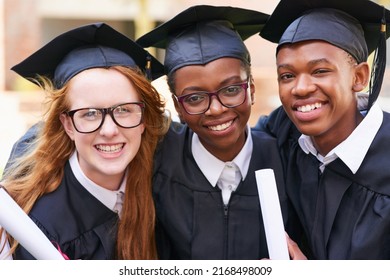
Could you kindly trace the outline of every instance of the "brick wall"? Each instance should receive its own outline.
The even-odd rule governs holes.
[[[9,70],[12,66],[19,62],[38,48],[41,36],[40,32],[39,19],[36,13],[37,0],[4,0],[4,24],[5,28],[4,35],[5,65],[5,90],[13,90],[17,85],[17,75]]]

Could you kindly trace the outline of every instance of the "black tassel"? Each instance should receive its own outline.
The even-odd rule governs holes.
[[[377,99],[380,93],[386,67],[386,26],[385,7],[383,10],[383,16],[381,22],[380,36],[379,40],[378,47],[375,52],[370,81],[370,92],[368,102],[368,110],[370,109]]]
[[[151,57],[149,53],[148,52],[146,59],[146,64],[145,68],[146,76],[148,80],[152,80],[151,62]]]

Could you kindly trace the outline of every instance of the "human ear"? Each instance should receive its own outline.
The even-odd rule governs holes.
[[[65,131],[69,137],[73,142],[74,139],[74,134],[75,134],[73,125],[71,119],[65,114],[61,114],[60,116],[60,120],[63,126]]]
[[[255,103],[255,86],[253,77],[251,75],[249,87],[251,99],[251,104],[254,105]]]
[[[354,80],[352,88],[354,92],[360,92],[364,90],[367,86],[369,81],[370,72],[369,70],[369,66],[367,62],[363,62],[355,66],[354,70],[355,72],[354,76]]]
[[[182,109],[183,111],[182,107],[179,104],[179,103],[174,95],[172,95],[172,97],[175,109],[178,115],[178,116],[182,123],[184,122],[184,121],[182,114]]]

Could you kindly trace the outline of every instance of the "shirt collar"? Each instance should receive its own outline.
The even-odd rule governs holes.
[[[195,161],[204,175],[212,186],[216,186],[218,180],[225,166],[225,162],[221,161],[209,152],[202,144],[199,139],[198,135],[194,132],[192,139],[192,153],[194,157]],[[239,169],[243,180],[245,179],[248,172],[250,162],[253,149],[253,145],[250,126],[247,124],[247,136],[246,141],[243,147],[238,155],[234,158],[232,162],[236,164]]]
[[[117,193],[121,191],[121,192],[125,193],[126,182],[127,180],[125,175],[118,190],[112,191],[98,185],[89,179],[84,173],[81,169],[78,159],[77,155],[77,151],[75,151],[70,158],[69,161],[72,171],[79,182],[84,188],[109,209],[113,210],[116,203],[117,197]]]
[[[347,165],[351,172],[355,174],[361,165],[367,153],[369,148],[377,133],[378,132],[383,120],[383,113],[378,104],[374,104],[360,124],[356,128],[349,137],[339,144],[324,157],[318,154],[317,150],[316,150],[310,137],[302,134],[298,141],[301,148],[306,154],[310,153],[314,155],[322,162],[326,165],[338,157]]]

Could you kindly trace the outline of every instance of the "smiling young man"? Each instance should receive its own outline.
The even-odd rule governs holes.
[[[388,170],[390,155],[388,145],[390,138],[390,115],[382,111],[375,102],[380,90],[384,69],[385,57],[386,23],[380,20],[390,21],[390,11],[368,0],[350,1],[301,1],[281,0],[261,34],[264,38],[278,43],[276,58],[280,99],[284,109],[276,111],[269,117],[267,127],[277,138],[287,171],[286,189],[303,225],[312,253],[311,257],[317,259],[390,259],[390,174]],[[364,90],[371,78],[367,57],[379,44],[377,58],[374,63],[375,75],[370,86],[368,109],[365,113],[359,112],[356,93]]]
[[[335,147],[349,136],[363,119],[362,115],[357,109],[357,100],[354,93],[364,90],[369,78],[369,65],[365,62],[358,64],[347,52],[335,46],[320,40],[313,40],[280,47],[277,58],[277,67],[280,99],[289,117],[304,135],[310,135],[314,145],[319,154],[326,155]]]

